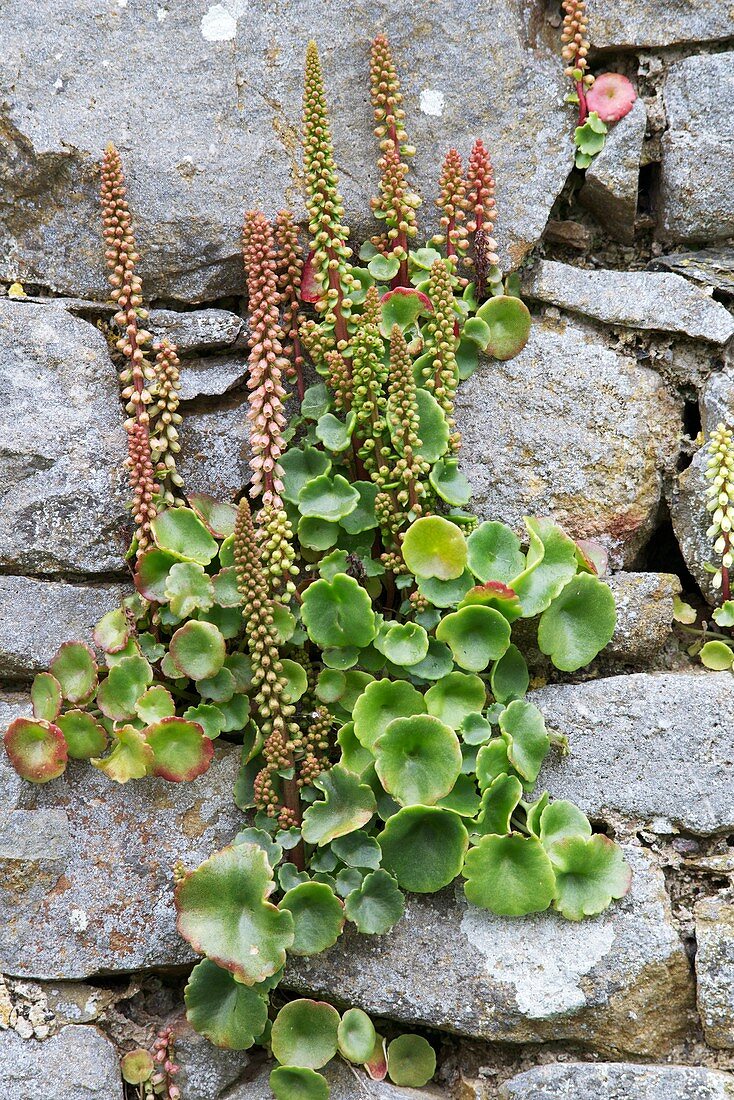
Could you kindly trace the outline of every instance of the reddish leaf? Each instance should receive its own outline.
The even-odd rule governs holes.
[[[318,302],[322,296],[321,290],[317,282],[314,264],[313,262],[314,252],[310,251],[305,263],[302,274],[299,295],[301,301],[312,304]]]
[[[620,73],[605,73],[597,77],[593,85],[586,95],[587,108],[589,112],[596,112],[600,119],[605,122],[614,122],[619,120],[629,113],[637,97],[637,93],[629,80]]]
[[[5,748],[12,765],[21,777],[33,783],[45,783],[61,775],[65,769],[68,758],[68,751],[62,731],[55,724],[41,720],[33,720],[25,718],[16,718],[9,726],[4,736]]]

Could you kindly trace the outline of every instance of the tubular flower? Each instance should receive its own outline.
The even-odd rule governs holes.
[[[713,579],[714,588],[721,588],[723,601],[730,599],[730,571],[734,562],[732,542],[732,528],[734,524],[734,445],[732,431],[721,422],[711,434],[707,450],[709,456],[707,461],[705,475],[710,484],[706,492],[706,508],[712,515],[712,522],[706,534],[714,542],[714,549],[721,559],[721,565]]]
[[[456,149],[450,149],[446,155],[439,180],[439,196],[435,203],[442,212],[440,220],[441,232],[433,237],[433,242],[437,244],[445,243],[447,256],[452,257],[465,254],[468,248],[468,239],[467,228],[464,223],[468,206],[466,195],[467,187],[463,177],[463,168],[461,158]]]
[[[299,400],[304,398],[303,366],[304,362],[299,333],[299,328],[302,318],[299,312],[299,295],[303,270],[303,261],[298,242],[298,228],[290,211],[282,210],[275,218],[275,232],[278,260],[278,284],[283,308],[282,327],[285,334],[284,355],[288,359],[287,378],[296,384]]]
[[[386,396],[384,390],[388,372],[383,360],[383,343],[377,321],[379,303],[376,289],[372,286],[368,292],[364,311],[352,345],[352,372],[353,386],[352,409],[356,414],[357,423],[355,433],[361,441],[359,454],[372,478],[379,484],[388,471],[384,463],[386,452],[384,440],[386,428]]]
[[[278,635],[261,558],[261,545],[257,536],[249,504],[244,498],[239,505],[234,534],[233,551],[238,587],[243,597],[242,611],[248,648],[251,659],[257,721],[265,739],[263,753],[266,763],[256,779],[255,792],[258,806],[272,816],[292,824],[291,817],[299,818],[299,801],[296,786],[283,783],[282,799],[275,787],[281,785],[275,773],[293,763],[292,741],[299,736],[298,726],[292,719],[296,707],[285,702],[286,680],[279,654]]]
[[[124,175],[120,156],[114,145],[109,144],[102,160],[100,196],[103,216],[103,234],[106,246],[105,257],[110,273],[111,296],[118,306],[113,321],[119,335],[114,345],[126,364],[120,372],[121,394],[128,417],[124,424],[128,435],[129,459],[128,464],[133,494],[133,515],[137,524],[136,539],[138,557],[149,543],[150,521],[156,516],[155,483],[148,480],[153,468],[149,429],[151,395],[147,385],[155,378],[155,372],[146,355],[145,346],[151,342],[151,334],[138,323],[149,316],[142,306],[142,283],[135,270],[139,255],[137,251],[127,199]]]
[[[283,334],[279,321],[280,296],[277,285],[277,263],[272,229],[264,214],[252,210],[246,215],[243,238],[250,315],[249,360],[249,409],[252,481],[250,492],[251,497],[261,496],[263,505],[283,506],[280,495],[282,491],[281,471],[278,463],[284,447],[282,435],[286,422],[283,410],[284,389],[281,378],[289,363],[283,354]]]
[[[156,347],[155,378],[150,387],[152,401],[149,410],[151,423],[150,438],[152,457],[156,465],[156,476],[161,485],[161,496],[166,505],[184,505],[184,500],[178,492],[183,486],[183,480],[177,471],[175,457],[180,451],[178,427],[183,419],[178,411],[180,383],[179,361],[175,346],[164,339]]]
[[[422,443],[419,434],[420,424],[411,356],[404,336],[399,327],[395,324],[392,329],[390,347],[389,420],[391,437],[399,456],[392,472],[391,480],[400,483],[395,497],[404,511],[411,513],[411,521],[423,513],[421,501],[427,491],[422,479],[429,473],[430,465],[418,456]]]
[[[351,301],[347,294],[353,282],[347,268],[352,252],[347,246],[348,230],[342,223],[344,215],[343,201],[339,191],[321,65],[316,44],[310,41],[306,53],[303,116],[304,133],[303,144],[309,226],[311,237],[311,264],[322,296],[317,304],[326,324],[333,328],[338,351],[345,348],[349,338],[348,326],[351,315]]]
[[[492,236],[496,217],[495,182],[493,169],[490,157],[481,139],[477,139],[472,149],[468,163],[467,182],[467,200],[472,219],[467,223],[467,229],[474,234],[474,261],[476,276],[476,292],[479,299],[485,297],[487,280],[490,268],[498,264],[497,243]]]
[[[587,38],[587,17],[585,0],[563,0],[562,6],[565,13],[561,38],[563,44],[562,57],[567,66],[564,72],[574,83],[579,102],[579,125],[584,122],[588,114],[585,95],[586,90],[594,84],[594,78],[588,71],[587,56],[590,44]]]
[[[460,446],[460,437],[454,431],[454,402],[458,379],[458,371],[456,359],[456,331],[451,273],[446,261],[440,259],[435,261],[431,268],[428,295],[433,305],[433,310],[424,329],[433,355],[432,363],[424,369],[424,386],[433,393],[443,410],[453,434],[449,444],[455,454]]]
[[[381,156],[377,164],[380,172],[379,195],[371,203],[375,216],[386,224],[386,233],[372,242],[383,251],[396,257],[400,262],[400,269],[393,285],[408,285],[408,255],[409,241],[417,235],[416,216],[415,212],[421,201],[408,187],[407,178],[409,167],[402,157],[413,157],[415,149],[407,144],[407,137],[403,125],[405,114],[401,107],[402,99],[399,81],[387,39],[381,34],[372,42],[370,71],[371,95],[376,125],[374,132],[380,143]]]

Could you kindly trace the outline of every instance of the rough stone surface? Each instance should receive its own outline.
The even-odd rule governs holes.
[[[89,325],[64,311],[38,305],[0,300],[0,395],[3,429],[0,451],[0,568],[6,571],[41,573],[97,573],[118,569],[127,539],[125,518],[126,480],[122,466],[126,450],[116,375],[102,335]]]
[[[60,0],[51,25],[33,5],[11,0],[4,13],[2,48],[6,74],[4,124],[8,154],[0,182],[3,210],[0,274],[70,293],[106,298],[94,165],[110,137],[115,137],[125,160],[143,260],[141,269],[148,295],[196,302],[242,291],[240,240],[243,209],[262,204],[270,214],[285,204],[304,216],[298,181],[303,56],[308,38],[323,25],[323,6],[303,0],[287,19],[260,0],[246,8],[239,0],[208,7],[202,3],[145,8],[114,4],[101,10],[96,0]],[[368,40],[387,29],[403,78],[409,135],[419,150],[415,180],[426,198],[425,221],[436,220],[431,202],[445,150],[452,143],[467,153],[473,138],[480,135],[493,151],[502,219],[498,228],[503,254],[517,263],[540,236],[552,204],[568,175],[570,159],[568,110],[562,101],[565,85],[555,46],[529,37],[525,7],[519,0],[498,7],[490,0],[451,0],[416,20],[413,4],[382,1],[377,5],[332,6],[322,44],[344,198],[357,236],[370,232],[369,199],[376,186],[376,152],[368,80]],[[468,24],[492,27],[491,49],[483,35],[466,34]],[[467,72],[482,95],[470,93]]]
[[[19,576],[0,576],[0,676],[12,678],[27,678],[34,673],[47,668],[62,641],[77,639],[91,644],[91,630],[103,614],[115,607],[130,590],[128,585],[107,585],[95,587],[37,580]]]
[[[731,237],[734,233],[734,120],[729,105],[734,95],[734,52],[688,57],[670,66],[664,86],[664,97],[669,127],[662,138],[662,159],[660,183],[660,230],[664,237],[674,241],[711,242]],[[732,16],[729,10],[727,17],[731,34]],[[729,3],[718,5],[723,12],[729,8]]]
[[[0,1032],[0,1078],[3,1100],[83,1100],[123,1100],[123,1089],[117,1052],[113,1046],[96,1028],[89,1026],[68,1026],[47,1041],[23,1040],[13,1031]]]
[[[614,594],[617,614],[617,620],[613,637],[604,652],[604,659],[633,664],[642,664],[656,655],[670,636],[672,625],[674,596],[680,592],[681,587],[679,579],[671,574],[649,573],[618,573],[605,579]]]
[[[641,674],[605,678],[580,684],[552,685],[531,693],[531,698],[541,709],[548,725],[569,737],[570,754],[551,756],[540,775],[539,788],[547,788],[554,797],[571,799],[595,820],[617,815],[648,823],[659,832],[683,830],[706,835],[734,829],[734,750],[729,719],[734,703],[734,679],[727,673],[704,672]]]
[[[291,987],[338,999],[410,1025],[424,1024],[492,1041],[528,1042],[570,1040],[604,1052],[654,1053],[666,1048],[687,1029],[692,986],[687,960],[672,924],[663,878],[645,851],[632,847],[626,851],[634,871],[631,894],[596,918],[576,924],[549,912],[510,921],[466,904],[459,885],[435,895],[407,897],[406,915],[386,937],[358,937],[347,932],[331,950],[310,960],[291,961],[286,980]]]
[[[244,346],[246,338],[246,325],[241,317],[227,310],[216,308],[209,308],[204,310],[178,311],[166,309],[150,310],[149,327],[155,339],[166,338],[177,346],[179,356],[200,355],[229,348]]]
[[[247,358],[243,355],[238,357],[228,356],[210,356],[203,358],[184,359],[181,364],[180,373],[181,379],[180,400],[187,401],[199,397],[221,396],[244,381],[247,373]]]
[[[705,569],[706,563],[713,563],[716,557],[711,540],[707,535],[711,517],[706,508],[706,489],[710,484],[705,477],[707,454],[705,447],[701,447],[695,454],[691,463],[673,483],[670,505],[671,517],[675,533],[686,564],[705,597],[712,603],[718,602],[721,594],[712,588],[712,574]],[[734,422],[734,366],[711,375],[701,394],[699,403],[703,430],[706,436],[722,421],[730,425]]]
[[[697,951],[696,955],[697,1001],[707,1043],[716,1049],[734,1049],[734,905],[731,897],[716,897],[699,902],[695,910]]]
[[[544,318],[534,323],[528,345],[520,355],[506,363],[485,363],[458,389],[456,418],[463,437],[462,465],[474,491],[472,506],[482,518],[499,519],[522,531],[522,515],[551,515],[576,537],[594,537],[610,549],[612,567],[629,566],[654,526],[666,471],[673,467],[679,450],[680,405],[656,372],[638,365],[634,359],[609,349],[603,336],[577,320]]]
[[[628,115],[610,128],[604,148],[594,159],[585,174],[584,184],[579,195],[581,203],[591,211],[614,238],[624,243],[631,243],[634,238],[634,225],[637,208],[640,161],[646,126],[646,113],[643,100],[638,97]]]
[[[724,306],[715,301],[704,291],[681,276],[671,273],[586,269],[551,261],[541,261],[526,281],[526,293],[532,298],[618,326],[676,333],[724,345],[734,334],[734,318]]]
[[[0,971],[11,975],[53,980],[84,978],[98,972],[127,972],[152,966],[180,965],[193,961],[194,955],[176,932],[172,892],[172,866],[178,858],[192,868],[231,838],[243,819],[229,797],[238,769],[239,752],[234,746],[219,746],[210,771],[191,783],[175,784],[149,778],[121,787],[85,763],[71,764],[62,777],[39,789],[17,782],[4,757],[0,762],[0,793],[9,787],[13,804],[0,816]]]
[[[730,296],[734,295],[734,248],[721,247],[721,248],[704,249],[696,252],[678,252],[656,258],[648,266],[652,269],[666,269],[674,271],[694,281],[709,286]]]
[[[221,500],[231,500],[249,480],[249,472],[247,454],[249,435],[247,429],[247,404],[240,398],[240,403],[227,408],[195,413],[186,416],[181,431],[182,453],[178,464],[188,491],[209,493]]]
[[[567,1100],[570,1096],[575,1100],[730,1100],[734,1093],[734,1078],[731,1074],[703,1068],[674,1065],[637,1065],[630,1063],[604,1064],[566,1063],[548,1065],[531,1069],[504,1083],[499,1089],[499,1100]]]
[[[196,1032],[188,1023],[184,1015],[174,1023],[176,1064],[180,1067],[175,1079],[185,1097],[195,1100],[217,1100],[244,1076],[249,1076],[248,1069],[252,1064],[251,1054],[245,1051],[231,1051],[218,1048]]]

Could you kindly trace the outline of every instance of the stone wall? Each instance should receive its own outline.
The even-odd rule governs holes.
[[[402,70],[420,187],[429,201],[445,147],[483,137],[496,163],[500,250],[506,267],[520,266],[535,325],[527,348],[511,363],[486,362],[460,390],[459,419],[478,513],[517,525],[523,514],[551,513],[577,537],[594,537],[608,549],[619,622],[610,649],[576,682],[552,682],[539,662],[535,695],[551,726],[568,734],[571,754],[554,759],[541,778],[553,795],[571,798],[624,846],[635,873],[631,894],[599,917],[576,926],[551,913],[509,922],[467,906],[460,890],[410,900],[405,918],[387,938],[351,938],[290,970],[289,987],[357,1004],[388,1021],[426,1029],[440,1051],[440,1074],[427,1093],[469,1100],[648,1100],[734,1097],[734,679],[695,668],[671,631],[673,597],[682,589],[695,603],[710,597],[698,430],[734,416],[734,369],[727,355],[734,329],[734,158],[734,22],[722,0],[589,0],[593,68],[625,71],[641,95],[583,179],[572,171],[572,111],[564,105],[557,4],[455,0],[268,4],[255,0],[145,4],[140,0],[6,1],[0,32],[4,87],[0,99],[0,674],[0,725],[29,710],[28,683],[65,638],[82,638],[127,587],[124,445],[116,378],[98,322],[109,315],[96,197],[98,156],[108,139],[119,144],[128,171],[154,331],[174,339],[183,357],[183,471],[188,487],[231,499],[245,479],[245,336],[239,234],[244,207],[290,205],[303,216],[297,149],[301,57],[312,34],[323,47],[345,198],[356,239],[368,233],[368,199],[375,186],[365,44],[378,29],[389,33]],[[258,1100],[267,1096],[267,1066],[251,1055],[215,1051],[182,1021],[181,986],[193,956],[174,930],[170,871],[177,857],[191,867],[233,834],[241,817],[230,798],[238,751],[222,743],[209,774],[181,787],[150,779],[121,789],[82,765],[41,790],[22,784],[0,758],[0,1045],[2,1100],[123,1099],[116,1052],[149,1041],[162,1020],[176,1019],[185,1100]],[[337,1066],[330,1077],[336,1100],[366,1095],[406,1100],[413,1092],[368,1082]],[[27,297],[6,297],[19,279]]]

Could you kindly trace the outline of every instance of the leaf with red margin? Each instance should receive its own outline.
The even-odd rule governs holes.
[[[139,558],[134,577],[134,584],[140,594],[152,602],[166,603],[165,586],[170,569],[181,560],[164,550],[153,548],[148,550]]]
[[[475,586],[468,591],[458,606],[460,608],[474,604],[491,607],[500,611],[510,623],[521,616],[522,611],[519,598],[513,588],[499,581],[491,580],[483,584]]]
[[[385,1045],[385,1041],[379,1034],[376,1039],[375,1046],[369,1059],[365,1064],[365,1068],[370,1078],[376,1081],[383,1081],[387,1075],[387,1061]]]
[[[313,249],[309,254],[305,262],[301,278],[299,293],[300,300],[304,302],[313,304],[318,302],[322,296],[322,291],[316,279],[316,274],[313,260],[314,256]]]
[[[420,315],[425,315],[433,312],[433,305],[427,295],[413,288],[398,287],[382,295],[380,301],[382,312],[380,326],[380,331],[384,338],[390,338],[393,325],[397,324],[403,332],[414,324]]]
[[[212,535],[221,539],[227,538],[234,533],[237,511],[235,507],[229,504],[220,502],[208,494],[197,493],[188,495],[188,501],[190,506],[205,525]]]
[[[592,87],[586,94],[587,107],[589,112],[595,112],[603,122],[615,122],[626,116],[632,108],[637,97],[637,93],[628,78],[621,74],[608,72],[597,77]]]
[[[212,741],[205,736],[202,725],[177,717],[167,717],[144,728],[143,733],[154,755],[154,761],[151,771],[153,775],[171,782],[180,782],[191,781],[208,770],[213,756],[214,749]]]
[[[4,736],[5,749],[15,771],[24,779],[30,782],[40,784],[45,783],[61,775],[65,769],[68,759],[67,747],[61,730],[54,724],[46,721],[23,718],[16,718],[9,726]]]
[[[41,672],[34,678],[30,692],[34,718],[42,720],[53,722],[61,712],[62,698],[61,686],[56,679],[49,673]]]

